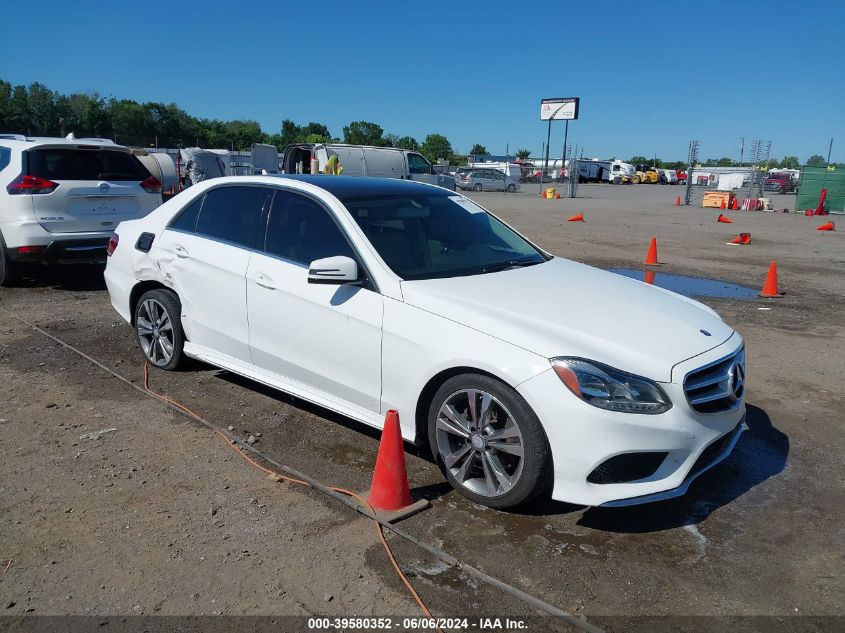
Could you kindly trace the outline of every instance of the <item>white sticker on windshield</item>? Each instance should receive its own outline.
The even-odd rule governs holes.
[[[469,212],[474,214],[481,213],[485,213],[485,210],[476,204],[472,201],[464,197],[460,196],[450,196],[449,199],[457,204]]]

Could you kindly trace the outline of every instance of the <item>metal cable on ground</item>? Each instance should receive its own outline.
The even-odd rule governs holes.
[[[491,585],[545,613],[554,616],[590,633],[605,633],[602,629],[587,622],[584,617],[575,616],[498,579],[468,564],[462,562],[450,554],[422,540],[400,528],[378,518],[367,505],[355,502],[349,497],[294,469],[279,462],[205,419],[194,420],[219,433],[243,451],[251,453],[272,466],[296,479],[306,483],[315,489],[360,513],[378,522],[382,528],[417,546],[451,566],[456,567],[486,583]],[[78,355],[147,397],[153,398],[177,412],[193,419],[186,411],[172,403],[160,400],[131,380],[119,374],[99,361],[84,352],[24,318],[0,306],[1,311],[50,339],[62,347]]]
[[[374,519],[374,526],[388,558],[397,574],[427,618],[433,618],[431,613],[398,564],[390,546],[386,539],[380,522]],[[218,428],[214,428],[215,432],[219,434],[234,451],[252,466],[268,474],[289,482],[310,487],[309,483],[303,480],[281,474],[260,464],[247,455]],[[144,362],[144,389],[158,399],[174,406],[193,419],[209,426],[215,427],[199,415],[186,406],[152,389],[149,385],[149,362]],[[334,491],[355,498],[366,507],[375,518],[375,511],[369,502],[357,493],[338,487],[330,487]],[[436,630],[442,632],[440,628],[436,626]]]

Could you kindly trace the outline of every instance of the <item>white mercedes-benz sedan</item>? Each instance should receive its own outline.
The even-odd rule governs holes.
[[[693,479],[729,455],[744,428],[744,341],[709,308],[688,298],[609,272],[550,255],[470,199],[433,185],[401,180],[318,175],[214,178],[188,189],[143,218],[120,223],[112,239],[105,276],[113,307],[134,327],[140,347],[149,363],[170,371],[191,356],[379,428],[388,409],[399,410],[403,438],[429,447],[451,485],[474,502],[501,509],[517,505],[550,488],[553,499],[587,505],[628,505],[683,495]]]

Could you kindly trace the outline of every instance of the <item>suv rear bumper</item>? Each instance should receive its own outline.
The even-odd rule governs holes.
[[[106,250],[110,237],[98,237],[98,238],[54,240],[50,242],[45,246],[41,245],[36,246],[39,250],[32,251],[28,250],[22,251],[15,248],[8,248],[8,256],[11,261],[26,263],[64,263],[75,262],[102,263],[106,261],[107,255]],[[31,246],[23,248],[34,248]]]
[[[12,261],[25,263],[29,262],[52,263],[71,262],[104,262],[106,258],[106,248],[113,230],[73,233],[52,233],[47,231],[36,221],[28,221],[0,222],[0,231],[6,246],[8,258]]]

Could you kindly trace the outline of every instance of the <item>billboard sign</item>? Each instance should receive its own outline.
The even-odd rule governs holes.
[[[545,99],[541,100],[541,120],[574,120],[578,118],[580,98],[576,97],[570,98],[561,98]]]

